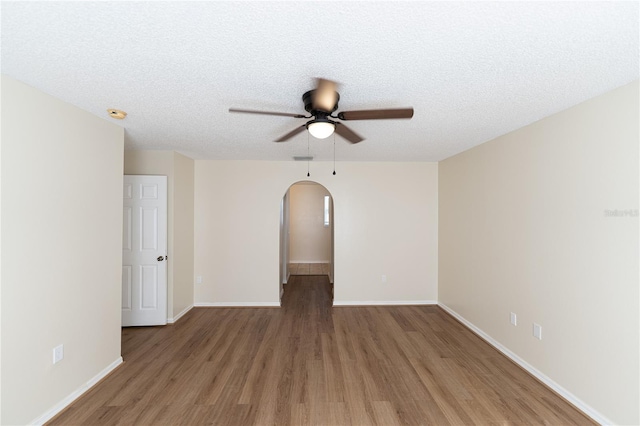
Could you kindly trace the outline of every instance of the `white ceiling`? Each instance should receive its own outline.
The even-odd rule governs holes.
[[[307,153],[307,131],[282,144],[271,141],[305,122],[301,119],[228,113],[230,107],[304,113],[301,95],[314,87],[315,76],[340,82],[340,111],[414,106],[415,114],[412,120],[351,121],[346,124],[367,139],[354,146],[336,136],[337,159],[356,161],[438,161],[639,78],[639,2],[155,2],[2,2],[2,72],[126,128],[126,148],[175,150],[197,159],[237,159],[288,160]],[[310,150],[317,160],[333,159],[333,137],[322,141],[311,138]],[[130,115],[122,122],[107,118],[106,108],[123,109]]]

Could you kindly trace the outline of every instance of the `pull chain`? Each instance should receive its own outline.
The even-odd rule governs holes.
[[[336,155],[336,150],[335,152],[336,147],[335,140],[335,133],[334,131],[333,138],[333,142],[334,154],[333,163],[334,161],[333,168],[333,174],[335,177],[336,173],[335,169],[335,165],[336,159],[335,161]]]
[[[307,177],[310,177],[309,167],[310,159],[310,147],[309,149],[310,144],[309,139],[310,139],[309,132],[307,132],[308,138],[308,151],[307,156],[308,170]]]

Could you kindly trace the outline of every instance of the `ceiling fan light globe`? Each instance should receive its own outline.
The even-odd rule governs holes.
[[[334,133],[335,127],[334,123],[326,122],[316,122],[308,124],[308,129],[309,133],[313,136],[318,139],[324,139],[330,136]]]

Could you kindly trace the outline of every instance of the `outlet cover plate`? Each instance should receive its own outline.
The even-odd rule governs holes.
[[[533,323],[533,336],[540,340],[542,339],[541,334],[541,327],[539,324]]]
[[[62,344],[57,346],[53,349],[53,364],[55,364],[61,361],[64,357],[64,349]]]

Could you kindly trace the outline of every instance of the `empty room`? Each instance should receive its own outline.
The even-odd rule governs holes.
[[[189,2],[45,2],[1,1],[0,266],[0,425],[333,425],[640,424],[640,196],[640,4],[636,1],[582,2]]]

